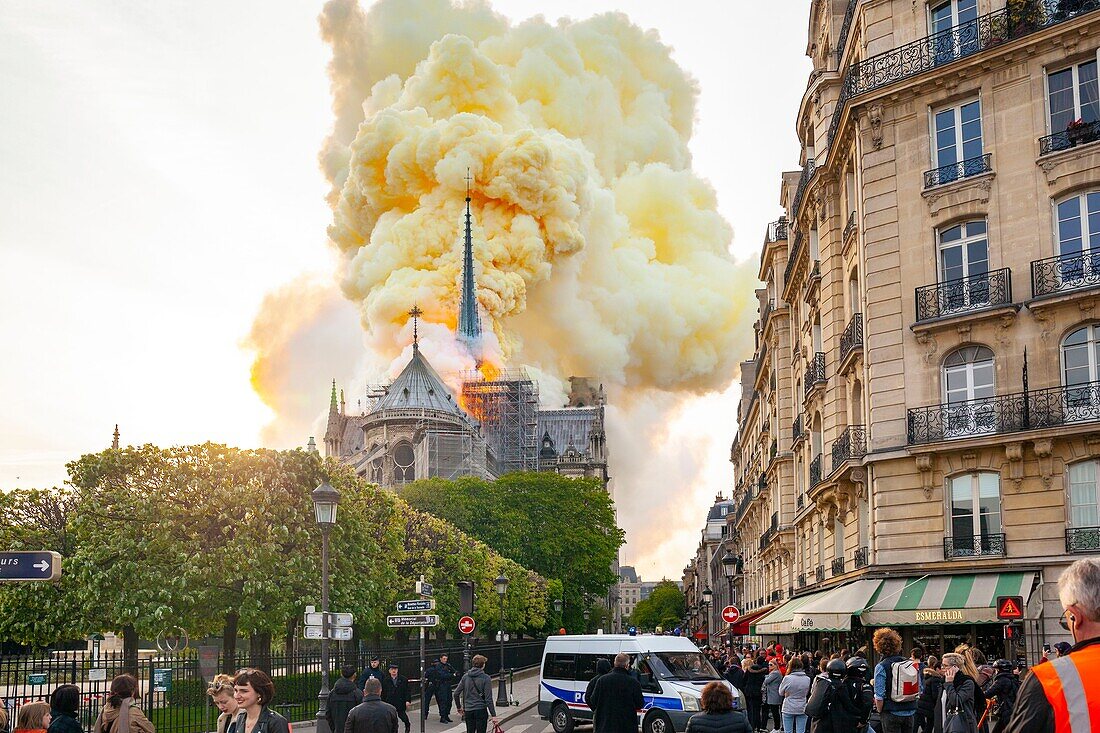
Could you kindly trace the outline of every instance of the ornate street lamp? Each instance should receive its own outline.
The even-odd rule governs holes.
[[[327,718],[327,709],[329,694],[329,672],[331,665],[329,651],[329,534],[337,519],[337,509],[341,496],[325,479],[311,494],[315,512],[315,518],[322,535],[322,597],[321,601],[322,621],[321,655],[322,661],[321,689],[319,693],[319,705],[317,713],[316,728],[317,733],[330,733]]]
[[[584,629],[585,633],[588,633],[589,629],[590,609],[586,607],[583,612],[583,616],[585,624],[584,625]]]
[[[712,630],[711,627],[709,612],[712,604],[713,591],[708,586],[703,589],[702,595],[703,599],[701,604],[702,608],[702,617],[707,633],[707,641],[709,645],[709,637]]]
[[[734,600],[733,581],[736,574],[737,561],[735,556],[731,551],[727,551],[727,553],[721,562],[728,585],[729,601],[729,605],[734,605]],[[729,623],[729,637],[728,641],[731,649],[733,645],[733,624]]]
[[[505,706],[509,705],[509,702],[504,673],[505,668],[504,663],[504,606],[509,580],[502,572],[494,581],[494,586],[500,601],[500,667],[497,698],[495,704]]]

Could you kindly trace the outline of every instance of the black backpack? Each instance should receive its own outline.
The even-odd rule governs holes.
[[[821,719],[829,713],[835,694],[835,686],[831,678],[818,676],[814,678],[810,693],[805,708],[805,714],[812,719]]]

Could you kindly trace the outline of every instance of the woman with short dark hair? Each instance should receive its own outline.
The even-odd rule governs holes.
[[[83,728],[78,717],[78,712],[80,701],[80,689],[74,684],[64,684],[59,686],[51,693],[49,702],[51,709],[51,721],[47,733],[83,733]]]
[[[92,733],[155,733],[155,728],[141,710],[138,680],[133,675],[123,674],[115,677],[111,682],[109,696],[92,729]]]
[[[702,690],[700,705],[703,711],[692,716],[688,721],[685,733],[752,733],[753,729],[744,713],[734,709],[734,698],[729,688],[724,682],[714,681],[707,684]]]
[[[282,715],[268,707],[274,698],[275,689],[271,678],[261,670],[253,668],[245,668],[238,671],[233,680],[234,690],[234,697],[239,707],[239,711],[235,723],[235,733],[290,733],[289,722]]]

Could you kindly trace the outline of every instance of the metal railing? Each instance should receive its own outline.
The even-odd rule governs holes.
[[[1039,138],[1040,155],[1046,155],[1051,153],[1073,148],[1080,144],[1085,144],[1100,140],[1100,122],[1088,122],[1078,125],[1072,125],[1063,131]]]
[[[869,548],[865,546],[858,548],[854,554],[854,567],[857,569],[865,567],[869,564]]]
[[[822,454],[818,454],[811,462],[809,466],[809,487],[812,489],[820,483],[822,479],[822,468],[823,458]]]
[[[991,171],[991,153],[981,155],[924,172],[924,188],[928,188],[949,183]]]
[[[815,158],[808,158],[803,168],[792,204],[791,213],[793,219],[796,220],[799,212],[800,206],[809,183],[813,176],[816,169]]]
[[[907,438],[910,445],[985,435],[1010,433],[1100,420],[1100,381],[943,404],[907,410]]]
[[[839,65],[843,56],[843,52],[849,35],[850,29],[859,0],[849,0],[841,27],[837,42],[836,50],[837,64]]]
[[[825,356],[823,352],[816,352],[813,356],[804,374],[804,394],[808,395],[817,385],[825,383],[827,380],[825,374]]]
[[[831,572],[833,576],[843,575],[845,571],[845,560],[843,557],[833,558],[831,565]]]
[[[863,317],[861,313],[855,313],[842,334],[840,340],[840,359],[842,363],[845,359],[858,348],[862,348],[864,344]]]
[[[1010,267],[996,270],[922,287],[916,288],[915,295],[917,321],[922,322],[965,313],[1000,305],[1010,304],[1012,300]]]
[[[800,413],[793,422],[792,427],[792,439],[795,443],[804,436],[803,423],[803,417]]]
[[[1100,551],[1100,527],[1081,527],[1077,528],[1067,528],[1065,532],[1066,546],[1067,553],[1093,552]]]
[[[770,431],[770,419],[765,419],[761,426],[761,434],[768,434]]]
[[[803,241],[803,237],[801,232],[796,232],[794,245],[791,248],[788,256],[788,260],[784,272],[784,277],[783,288],[787,288],[792,276],[800,254]]]
[[[773,512],[771,516],[770,521],[769,531],[777,534],[779,527],[779,516],[778,512]]]
[[[773,604],[778,603],[782,598],[782,591],[777,589],[771,592],[768,598],[769,602]]]
[[[1031,265],[1032,293],[1033,297],[1093,287],[1100,285],[1100,252],[1086,252],[1069,254],[1033,261]]]
[[[797,586],[800,588],[807,586],[807,576],[803,573],[798,575],[797,582]]]
[[[769,299],[766,303],[760,317],[761,331],[765,328],[772,313],[775,307],[775,303],[774,299]]]
[[[852,210],[842,233],[842,240],[846,241],[851,233],[856,229],[856,212]]]
[[[800,493],[796,499],[796,509],[800,510],[805,507],[806,498],[804,493]]]
[[[866,453],[866,427],[862,425],[851,425],[846,428],[832,445],[832,469],[835,473],[842,464],[852,458],[863,457]]]
[[[825,569],[823,565],[818,565],[815,571],[815,580],[819,583],[824,581],[826,576]]]
[[[768,242],[775,242],[787,240],[788,236],[788,222],[785,216],[782,216],[777,221],[769,223],[767,231]]]
[[[1005,534],[983,534],[982,535],[949,537],[944,537],[944,559],[951,559],[963,557],[994,556],[1005,556]]]

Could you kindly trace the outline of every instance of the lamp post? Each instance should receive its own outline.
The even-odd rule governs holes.
[[[564,604],[562,598],[557,598],[552,601],[553,608],[558,619],[561,628],[564,628],[564,619],[562,616],[562,612]]]
[[[584,625],[584,632],[588,634],[589,630],[590,608],[585,608],[583,612],[583,616],[585,624]]]
[[[728,585],[728,590],[729,598],[728,605],[734,605],[734,599],[733,582],[736,572],[737,559],[731,551],[727,551],[727,553],[721,562]],[[728,642],[731,650],[733,646],[733,624],[729,623],[729,637]]]
[[[502,573],[494,580],[494,586],[500,601],[500,669],[496,705],[509,706],[509,702],[504,673],[504,605],[509,579]]]
[[[711,628],[709,612],[712,602],[713,592],[707,585],[702,592],[703,599],[702,603],[703,611],[703,618],[705,623],[707,634],[706,642],[709,646],[709,638],[712,630]]]
[[[321,600],[322,622],[321,655],[322,668],[321,685],[316,722],[316,733],[330,733],[327,718],[327,709],[329,694],[329,670],[331,665],[329,654],[329,534],[337,519],[337,508],[340,498],[339,494],[325,479],[311,494],[315,512],[315,518],[322,535],[322,596]]]

